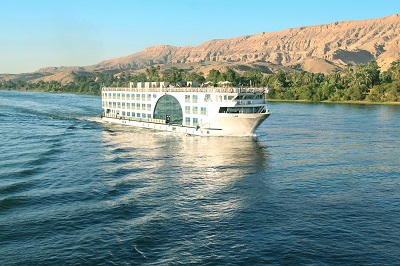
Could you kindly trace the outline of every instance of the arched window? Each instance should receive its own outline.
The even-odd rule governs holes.
[[[154,111],[153,118],[160,119],[166,119],[167,114],[168,115],[170,116],[170,123],[175,124],[182,124],[183,119],[183,115],[181,106],[178,100],[174,97],[170,95],[163,95],[158,101],[155,107]]]

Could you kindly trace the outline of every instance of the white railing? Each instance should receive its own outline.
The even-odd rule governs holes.
[[[258,99],[259,100],[236,100],[237,105],[263,105],[267,104],[267,101]]]
[[[212,93],[261,93],[265,91],[265,88],[238,88],[234,87],[230,88],[223,88],[215,87],[217,88],[203,87],[176,87],[170,88],[172,87],[164,88],[134,88],[112,87],[103,87],[101,91],[114,92],[112,91],[119,92],[165,92],[163,93],[172,92],[189,92]]]
[[[166,120],[162,119],[148,118],[139,118],[127,116],[123,116],[118,114],[106,113],[102,112],[102,117],[114,118],[122,120],[136,121],[143,122],[147,122],[159,124],[166,124]]]

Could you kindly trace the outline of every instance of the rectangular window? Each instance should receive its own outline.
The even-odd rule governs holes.
[[[139,119],[140,117],[140,113],[137,113],[136,115]]]
[[[142,118],[146,118],[147,114],[146,116],[146,113],[142,113]]]
[[[142,94],[141,100],[144,101],[147,99],[145,97],[147,96],[144,94]]]
[[[136,106],[136,110],[140,110],[140,103],[137,103]]]
[[[190,114],[190,106],[185,106],[185,114]]]
[[[136,94],[136,101],[140,101],[140,94]]]
[[[191,117],[186,117],[185,120],[185,124],[186,126],[190,126],[190,121],[191,123],[190,118]]]
[[[192,102],[194,103],[198,103],[198,95],[193,95]]]
[[[129,112],[127,112],[127,116],[131,116],[131,113]]]
[[[147,111],[151,111],[151,104],[147,104]]]
[[[190,95],[185,95],[185,103],[190,103]]]
[[[198,113],[198,107],[197,106],[193,106],[192,109],[192,114],[193,114],[197,115]]]
[[[207,108],[205,107],[201,107],[201,115],[207,115]]]
[[[146,104],[142,104],[142,110],[146,110]]]
[[[147,101],[151,101],[151,94],[147,94]]]
[[[125,116],[126,115],[125,111],[122,111],[122,116]]]
[[[151,118],[151,114],[147,114],[147,118]]]
[[[198,118],[193,118],[193,126],[196,126],[198,123]]]

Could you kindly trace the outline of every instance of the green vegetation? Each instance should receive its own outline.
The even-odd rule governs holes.
[[[344,73],[340,73],[337,69],[327,76],[320,73],[316,74],[305,72],[297,73],[280,71],[272,76],[267,77],[267,83],[270,87],[270,91],[269,98],[274,99],[286,100],[331,101],[358,101],[381,102],[400,102],[400,60],[392,62],[390,69],[381,73],[375,60],[367,64],[360,64],[355,66],[349,65],[346,66]]]
[[[117,76],[110,74],[101,73],[85,76],[77,76],[72,83],[62,84],[56,81],[31,83],[20,81],[5,81],[0,83],[0,90],[40,91],[91,94],[100,95],[102,86],[120,87],[127,86],[129,82],[159,81],[167,81],[173,84],[183,81],[196,81],[201,84],[207,81],[216,84],[221,81],[228,81],[235,86],[269,86],[269,99],[297,101],[298,100],[319,102],[320,101],[353,101],[376,102],[400,102],[400,60],[392,62],[388,71],[381,72],[376,60],[366,64],[360,64],[355,66],[348,64],[342,72],[338,69],[327,75],[320,73],[315,74],[310,72],[288,71],[279,70],[277,73],[266,75],[257,67],[241,74],[229,68],[223,72],[214,69],[210,70],[206,78],[202,72],[189,71],[173,67],[162,72],[159,66],[152,66],[146,69],[145,73],[137,74],[122,73]]]

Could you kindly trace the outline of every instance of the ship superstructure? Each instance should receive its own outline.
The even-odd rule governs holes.
[[[253,135],[258,126],[270,115],[265,94],[265,88],[206,87],[200,87],[194,82],[187,82],[183,87],[173,86],[167,82],[141,82],[135,83],[131,82],[128,88],[102,87],[102,96],[103,120],[110,122],[158,130],[173,131],[197,135],[213,135],[240,136]]]

